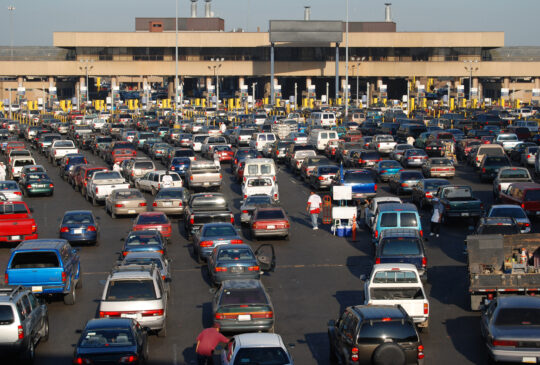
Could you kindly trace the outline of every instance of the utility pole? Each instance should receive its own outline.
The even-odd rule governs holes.
[[[345,57],[346,63],[346,78],[344,95],[345,97],[345,110],[344,115],[346,120],[348,116],[348,100],[349,96],[348,89],[349,82],[348,80],[349,72],[349,68],[348,64],[349,60],[349,54],[348,56],[349,51],[348,47],[349,47],[349,13],[349,0],[346,0],[346,53]]]
[[[16,9],[15,6],[10,5],[7,9],[8,9],[10,16],[10,59],[13,60],[13,49],[14,45],[13,40],[13,13]]]

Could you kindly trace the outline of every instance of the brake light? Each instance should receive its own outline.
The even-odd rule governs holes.
[[[424,257],[422,259],[422,267],[426,267],[427,265],[427,259],[428,258]]]
[[[227,267],[215,267],[214,270],[216,272],[225,272],[227,271]]]
[[[407,184],[406,183],[402,183],[401,186],[402,187],[407,187]]]
[[[242,213],[246,214],[250,212],[248,210],[244,210],[243,209]]]
[[[378,238],[378,230],[375,230],[374,234],[375,238]]]
[[[153,207],[157,207],[157,203],[155,201],[152,205]]]
[[[119,362],[122,363],[134,363],[138,361],[138,356],[134,355],[128,355],[130,356],[125,356],[120,359]]]
[[[324,176],[320,176],[319,175],[318,180],[324,180],[325,179]]]
[[[200,247],[209,247],[213,246],[214,242],[212,241],[201,241],[199,244]]]
[[[376,258],[375,260],[375,264],[380,264],[381,262],[380,258]]]
[[[193,226],[194,222],[194,216],[193,213],[190,217],[190,224],[192,224]]]
[[[116,209],[117,208],[124,207],[124,204],[115,204]]]
[[[9,282],[9,275],[6,271],[5,276],[4,283],[7,285]]]
[[[147,205],[147,203],[143,202],[138,204],[140,205],[138,206],[142,207],[146,207]]]
[[[258,266],[251,266],[247,268],[249,269],[247,270],[252,271],[260,271],[260,267]]]
[[[69,232],[69,228],[67,227],[62,227],[60,231],[61,233],[65,233]]]
[[[418,352],[417,357],[419,359],[423,359],[425,355],[424,354],[424,347],[423,345],[419,345],[417,349]]]
[[[33,224],[31,228],[33,234],[34,233],[37,231],[37,227],[36,224]]]
[[[494,346],[498,346],[513,347],[517,346],[517,341],[503,340],[499,340],[493,339],[492,341],[492,345]]]
[[[360,164],[364,163],[364,160],[363,159],[359,159],[358,161]]]
[[[92,226],[88,226],[86,229],[87,231],[94,232],[96,231],[96,227],[91,225]]]
[[[485,173],[486,172],[486,168],[482,168],[482,173]]]
[[[525,205],[523,202],[521,205],[522,209],[525,209]]]
[[[428,192],[425,193],[425,197],[430,198],[434,197],[433,196],[432,193],[428,191]]]
[[[160,309],[156,310],[145,310],[141,312],[142,317],[160,316],[164,315],[164,311],[163,309]]]
[[[232,213],[230,216],[230,220],[231,224],[234,224],[234,216]]]
[[[95,192],[97,195],[98,191],[98,187],[95,187]]]
[[[65,271],[63,271],[62,274],[62,282],[64,282],[64,284],[67,280],[67,276]]]
[[[22,192],[17,191],[13,193],[16,195],[21,196],[22,196]]]
[[[424,315],[428,315],[429,311],[429,305],[428,303],[424,303]]]
[[[235,240],[231,240],[230,243],[233,244],[242,244],[244,243],[242,239],[233,239]]]
[[[351,350],[351,361],[355,362],[359,361],[359,351],[357,347],[353,347]]]

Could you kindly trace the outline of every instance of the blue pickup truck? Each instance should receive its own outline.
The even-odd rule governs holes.
[[[370,170],[360,169],[349,169],[347,170],[340,170],[336,175],[334,184],[341,186],[351,186],[353,200],[362,203],[366,200],[375,197],[377,192],[377,186],[375,178]]]
[[[9,285],[21,285],[30,288],[35,294],[42,295],[63,294],[64,303],[68,305],[74,305],[76,297],[76,290],[82,287],[80,259],[77,250],[73,249],[67,241],[62,239],[37,239],[24,241],[11,251],[11,255],[6,270],[5,283]]]

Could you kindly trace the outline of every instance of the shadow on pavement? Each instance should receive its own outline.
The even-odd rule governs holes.
[[[328,337],[327,333],[309,333],[305,335],[305,340],[298,340],[298,343],[303,344],[307,344],[313,356],[315,363],[319,365],[328,364],[329,362],[329,350]]]
[[[346,263],[347,267],[354,276],[359,279],[362,274],[369,275],[373,266],[373,262],[372,255],[367,256],[348,256]],[[359,280],[358,283],[358,288],[363,287],[363,282]],[[355,303],[358,304],[360,303]]]
[[[477,364],[482,364],[487,363],[487,356],[480,333],[479,317],[469,316],[446,320],[447,335],[451,340],[455,349],[472,363]]]
[[[432,285],[429,294],[430,298],[438,300],[440,303],[454,305],[466,311],[470,311],[469,300],[469,296],[467,290],[468,285],[467,278],[467,269],[463,266],[436,266],[428,268],[428,282]],[[451,286],[447,285],[451,282]]]
[[[340,306],[339,313],[335,314],[336,319],[347,307],[362,304],[364,299],[363,290],[351,290],[349,291],[338,291],[333,295],[338,302]],[[359,281],[359,288],[363,286],[361,284]],[[330,318],[334,318],[330,312]]]

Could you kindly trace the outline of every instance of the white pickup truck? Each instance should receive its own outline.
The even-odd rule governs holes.
[[[258,176],[256,177],[247,177],[242,186],[242,194],[244,201],[248,196],[259,195],[267,195],[271,197],[275,202],[279,202],[279,194],[278,185],[275,181],[275,176]]]
[[[79,153],[79,151],[76,147],[73,141],[69,140],[54,140],[49,148],[49,160],[54,166],[58,165],[58,162],[66,155],[70,153]]]
[[[379,153],[384,154],[390,154],[394,149],[397,143],[396,141],[395,143],[393,136],[389,135],[375,135],[371,143],[371,147],[377,150]]]
[[[402,306],[413,320],[423,332],[428,332],[429,314],[429,303],[416,267],[411,264],[400,264],[378,264],[374,265],[368,281],[365,276],[361,278],[365,280],[364,287],[364,291],[365,305],[394,305],[398,304]]]
[[[125,180],[119,172],[115,171],[100,171],[93,174],[87,185],[86,194],[86,199],[92,202],[93,206],[97,206],[99,202],[103,202],[111,193],[114,189],[127,189],[131,186]]]

